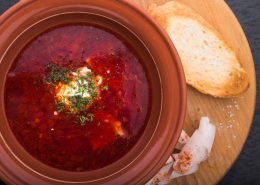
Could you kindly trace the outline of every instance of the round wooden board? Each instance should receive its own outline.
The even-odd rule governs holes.
[[[203,116],[208,116],[217,127],[215,140],[211,154],[207,161],[203,162],[200,166],[198,172],[192,175],[175,179],[169,184],[176,185],[203,185],[216,184],[228,171],[238,156],[247,138],[253,117],[255,105],[256,91],[255,70],[252,55],[247,40],[243,31],[235,16],[227,5],[224,0],[175,0],[184,3],[196,11],[216,29],[223,37],[227,43],[237,54],[243,66],[249,74],[250,86],[246,92],[237,98],[221,99],[202,94],[190,87],[188,87],[188,106],[184,130],[191,135],[198,126],[200,117]],[[168,1],[166,0],[134,0],[145,9],[152,3],[162,4]]]

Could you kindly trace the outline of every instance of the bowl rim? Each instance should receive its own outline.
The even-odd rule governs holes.
[[[30,31],[30,29],[37,25],[42,23],[42,22],[52,18],[65,15],[76,14],[86,14],[101,17],[105,19],[110,19],[107,17],[102,17],[102,15],[83,12],[63,12],[65,13],[54,14],[38,21],[33,24],[29,27],[22,31],[13,41],[6,50],[0,59],[1,62],[2,60],[6,54],[13,45],[15,43],[16,43],[19,38],[25,33]],[[3,142],[12,153],[12,154],[16,159],[18,161],[24,166],[35,173],[47,178],[53,180],[60,182],[68,182],[68,181],[52,178],[38,172],[32,168],[20,159],[13,151],[8,145],[1,133],[0,134],[0,138],[1,136]],[[151,137],[146,145],[142,149],[140,153],[128,164],[124,167],[113,173],[101,178],[95,180],[89,181],[83,181],[86,182],[90,182],[99,181],[97,180],[108,178],[108,177],[118,173],[126,168],[137,160],[138,157],[140,156],[150,143],[156,130],[158,126],[158,120],[157,123]],[[6,77],[6,76],[11,67],[14,62],[12,62],[7,69],[7,72],[4,76],[4,80],[3,81],[5,87]],[[54,27],[48,28],[45,30],[55,29],[56,27],[60,27],[60,26],[60,25],[55,25],[56,26]],[[120,160],[124,157],[122,157],[112,163],[120,162]],[[46,31],[42,31],[40,34],[35,37],[32,39],[36,38]],[[88,173],[89,171],[84,171],[82,172],[75,172],[78,173]],[[26,46],[32,40],[29,40],[25,45]],[[74,171],[68,171],[64,170],[70,173],[74,173]],[[11,130],[10,128],[10,133],[15,137]],[[159,118],[160,116],[161,107],[159,110]],[[108,165],[101,168],[104,168],[108,166],[113,165],[111,164]],[[90,172],[99,170],[101,169],[100,167],[100,169],[90,171]],[[135,146],[128,151],[130,152]],[[8,122],[6,118],[6,115],[5,118],[6,122]],[[61,25],[62,26],[68,26],[62,24]],[[5,106],[3,106],[4,111],[5,110]],[[135,145],[138,145],[138,140],[137,142]],[[42,164],[46,166],[45,162]],[[142,136],[138,139],[141,140]],[[76,182],[69,182],[72,183],[78,183]],[[116,22],[116,23],[120,25],[120,23]],[[149,110],[148,114],[151,113]],[[51,166],[46,165],[50,168]],[[146,45],[142,43],[142,45],[144,45],[145,46]],[[114,21],[116,20],[112,20],[110,21]],[[39,160],[35,158],[35,159],[39,161]],[[24,48],[24,46],[23,47],[20,48]],[[72,25],[74,24],[73,22]],[[18,54],[20,53],[19,51]],[[159,79],[160,81],[160,76]],[[146,127],[145,130],[147,129]]]
[[[182,83],[179,84],[180,92],[182,92],[182,96],[179,98],[181,98],[182,106],[180,111],[180,115],[178,115],[179,124],[177,125],[176,132],[180,134],[181,130],[183,126],[185,114],[186,106],[186,87],[185,80],[183,69],[182,69],[179,56],[170,39],[167,35],[165,31],[160,28],[158,24],[153,21],[146,13],[146,12],[132,3],[132,2],[127,0],[123,0],[121,3],[131,7],[131,9],[134,9],[138,13],[145,16],[145,17],[149,23],[150,24],[159,32],[159,34],[164,36],[163,38],[165,43],[167,43],[170,48],[173,56],[172,56],[175,60],[178,73],[179,77],[182,82]],[[21,1],[14,6],[5,13],[0,17],[0,26],[6,22],[4,21],[8,21],[9,17],[11,17],[18,11],[24,7],[26,7],[27,3],[30,3],[34,0],[24,0],[26,1]],[[166,155],[170,155],[171,151],[171,147],[172,149],[175,144],[176,140],[175,138],[175,142],[172,142],[168,149],[168,150],[164,152],[168,154]],[[145,182],[147,181],[147,178],[143,178],[145,179],[141,179],[138,183]],[[165,157],[159,161],[165,161],[169,157],[167,156],[163,156]],[[0,135],[0,139],[2,137],[1,133]],[[3,170],[0,170],[0,177],[1,175],[1,171]],[[156,172],[152,172],[154,175],[155,173]],[[150,175],[151,177],[151,172],[150,173],[149,177]],[[162,165],[161,163],[160,166]]]

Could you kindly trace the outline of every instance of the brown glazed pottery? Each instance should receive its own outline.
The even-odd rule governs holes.
[[[149,16],[131,2],[122,0],[25,0],[20,2],[0,16],[0,111],[0,178],[8,184],[106,184],[114,185],[127,184],[144,184],[157,173],[172,152],[177,141],[183,125],[186,108],[186,87],[184,75],[178,54],[167,35]],[[80,22],[96,23],[112,29],[116,32],[122,35],[133,45],[143,58],[144,63],[151,85],[151,92],[152,99],[151,112],[147,126],[142,136],[134,147],[123,157],[112,164],[98,170],[83,172],[72,172],[55,169],[40,162],[27,153],[17,141],[10,128],[5,114],[4,99],[5,77],[15,58],[24,46],[32,39],[47,29],[61,24],[74,23]]]

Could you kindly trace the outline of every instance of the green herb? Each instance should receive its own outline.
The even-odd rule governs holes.
[[[94,82],[92,74],[87,74],[84,76],[79,76],[79,75],[74,78],[74,83],[68,83],[68,85],[73,91],[74,92],[70,94],[70,96],[64,98],[69,102],[70,102],[69,107],[67,111],[77,115],[78,120],[81,125],[83,126],[88,122],[92,122],[95,114],[89,113],[85,115],[84,114],[85,110],[86,111],[87,106],[92,104],[92,103],[98,95],[97,91],[97,87]],[[60,101],[64,101],[66,100],[62,100]],[[62,102],[60,105],[62,106]],[[60,110],[62,110],[61,107]],[[87,96],[85,95],[88,94]]]
[[[59,94],[59,98],[55,99],[55,104],[57,112],[61,113],[62,111],[68,115],[73,115],[78,119],[77,123],[79,123],[83,126],[88,122],[92,122],[94,118],[94,114],[86,112],[88,107],[94,102],[98,95],[98,88],[95,82],[95,75],[91,72],[87,72],[86,74],[82,75],[78,69],[75,74],[68,70],[64,68],[58,66],[57,64],[49,63],[45,67],[47,74],[44,78],[44,82],[49,85],[56,86],[60,82],[67,86],[66,89],[66,95]],[[104,88],[108,90],[108,86]]]
[[[45,66],[45,70],[48,72],[47,76],[43,77],[45,78],[43,79],[46,84],[55,86],[56,85],[60,82],[66,84],[70,81],[69,80],[68,76],[69,72],[70,71],[64,68],[59,67],[58,65],[53,63],[50,63]]]
[[[55,101],[56,108],[59,113],[64,111],[65,108],[65,104],[63,102],[59,101],[57,102]]]
[[[86,122],[92,122],[94,118],[94,114],[93,113],[89,113],[85,116],[86,115],[79,115],[77,116],[79,121],[82,126],[86,125]]]
[[[87,119],[88,118],[83,115],[79,115],[78,118],[80,122],[80,123],[83,127],[86,123]]]
[[[102,90],[108,91],[109,87],[107,84],[103,86]]]
[[[71,96],[70,98],[71,104],[71,108],[76,112],[83,111],[85,107],[89,104],[91,103],[88,101],[91,101],[87,98],[85,98],[79,95],[75,96]]]
[[[92,122],[94,117],[94,114],[92,113],[88,113],[87,115],[88,121]]]

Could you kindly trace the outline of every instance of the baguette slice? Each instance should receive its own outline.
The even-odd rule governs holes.
[[[185,5],[174,1],[171,1],[160,6],[153,4],[148,8],[149,13],[157,20],[170,36],[180,56],[183,66],[187,83],[203,93],[218,97],[231,97],[239,95],[247,89],[249,84],[248,76],[245,70],[242,68],[234,51],[231,50],[214,28],[205,21],[201,16]]]

